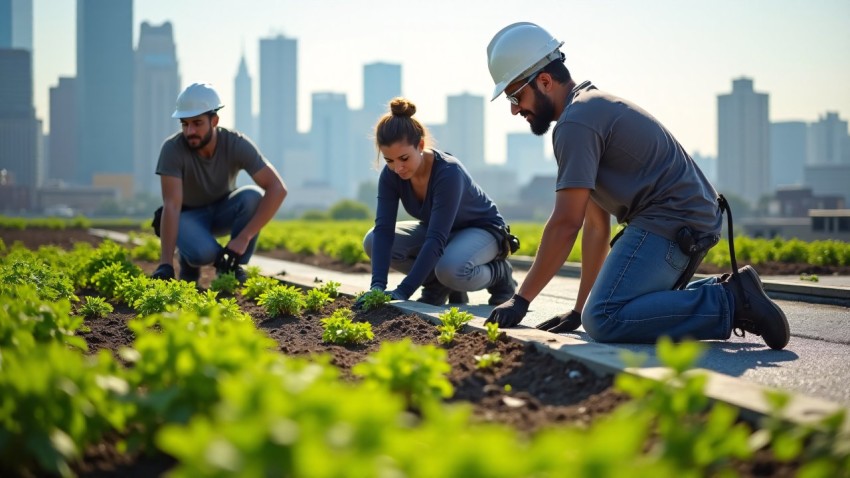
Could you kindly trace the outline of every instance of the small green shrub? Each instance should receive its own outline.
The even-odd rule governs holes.
[[[466,323],[472,320],[475,317],[470,313],[465,311],[461,311],[456,307],[451,307],[448,311],[443,313],[438,316],[444,326],[452,327],[458,331],[461,331]]]
[[[277,285],[268,290],[260,295],[257,302],[259,306],[263,306],[270,315],[275,316],[287,314],[290,315],[299,315],[305,306],[305,299],[301,291],[293,286]]]
[[[84,303],[80,308],[80,313],[87,318],[103,318],[114,310],[113,306],[107,302],[104,298],[95,296],[88,296]]]
[[[373,339],[374,335],[372,331],[371,324],[367,322],[356,323],[352,321],[353,314],[351,310],[346,308],[337,309],[329,318],[322,319],[323,329],[322,340],[325,342],[339,344],[361,344]]]
[[[236,277],[234,272],[226,272],[219,275],[214,279],[211,282],[210,288],[215,291],[222,292],[229,294],[234,294],[241,285]]]
[[[260,276],[250,277],[250,275],[241,291],[243,296],[251,300],[256,300],[265,292],[276,286],[280,285],[279,281],[270,277]]]
[[[488,369],[493,367],[501,362],[501,355],[497,352],[496,352],[479,355],[474,355],[475,365],[477,369]]]
[[[342,285],[338,282],[333,281],[329,281],[324,283],[321,287],[317,288],[320,290],[327,293],[330,297],[336,299],[339,295],[339,287]]]
[[[333,301],[327,293],[319,289],[312,289],[307,292],[305,302],[305,307],[308,311],[317,312],[321,310],[326,305],[333,302]]]
[[[485,323],[486,333],[489,342],[494,342],[498,341],[502,333],[499,328],[498,323],[492,322]]]
[[[357,302],[360,303],[363,311],[368,311],[376,309],[390,302],[391,300],[391,296],[378,289],[374,289],[360,294],[357,297]]]

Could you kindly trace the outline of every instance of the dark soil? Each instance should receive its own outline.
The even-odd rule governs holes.
[[[474,420],[507,423],[526,433],[532,433],[544,427],[560,424],[584,426],[608,414],[628,398],[613,389],[611,376],[598,376],[577,361],[562,362],[532,346],[503,339],[491,344],[481,333],[464,333],[456,336],[454,343],[445,346],[452,369],[449,378],[454,387],[454,394],[448,401],[464,401],[472,403]],[[353,299],[341,297],[317,314],[306,313],[301,316],[271,316],[262,308],[238,295],[239,305],[253,317],[257,326],[278,342],[280,352],[295,356],[309,356],[322,353],[329,354],[344,379],[355,380],[351,368],[379,348],[381,342],[409,338],[416,344],[437,344],[438,333],[434,325],[422,318],[389,306],[373,311],[356,313],[356,320],[371,322],[376,339],[363,346],[328,345],[321,341],[322,328],[319,320],[341,307],[351,307]],[[110,437],[102,443],[88,449],[82,461],[74,465],[75,472],[86,477],[117,476],[159,476],[175,465],[175,460],[161,453],[150,455],[130,455],[118,452],[115,445],[119,437]],[[132,344],[134,337],[126,323],[136,315],[128,306],[118,305],[107,318],[85,321],[91,332],[83,333],[92,354],[102,349],[113,350]],[[0,230],[0,236],[8,247],[17,240],[32,249],[51,244],[70,249],[76,242],[84,241],[96,245],[102,241],[79,229],[57,230]],[[474,355],[494,352],[501,354],[501,363],[488,370],[476,370]],[[326,258],[313,256],[301,260],[324,268],[351,271],[351,267]],[[203,268],[199,287],[207,288],[215,275],[211,267]],[[289,260],[298,258],[283,252],[263,254]],[[139,263],[147,275],[157,267],[155,263]],[[738,472],[748,476],[759,476],[746,466]],[[79,291],[82,297],[92,291]],[[771,476],[786,476],[782,471]]]

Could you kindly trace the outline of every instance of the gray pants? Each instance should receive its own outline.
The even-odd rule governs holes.
[[[483,289],[489,285],[492,277],[491,268],[484,266],[495,259],[499,252],[499,246],[495,237],[485,229],[475,228],[466,228],[452,232],[449,236],[445,250],[435,267],[434,272],[439,282],[453,290],[462,291],[473,291]],[[391,252],[390,264],[392,268],[405,274],[409,273],[425,240],[427,228],[418,221],[401,221],[396,223],[395,236]],[[364,249],[368,257],[372,257],[373,236],[374,230],[370,229],[364,239]]]

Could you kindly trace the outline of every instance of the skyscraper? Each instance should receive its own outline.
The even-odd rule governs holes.
[[[546,164],[544,152],[544,138],[530,133],[507,133],[507,147],[506,168],[514,173],[517,186],[521,187],[526,185],[534,176],[546,174],[550,176],[557,175],[553,164]]]
[[[401,96],[401,65],[381,62],[378,62],[364,65],[363,72],[363,109],[368,112],[374,114],[379,115],[386,111],[389,101],[395,97]]]
[[[356,193],[357,184],[352,179],[354,168],[351,157],[351,146],[347,139],[351,137],[349,130],[349,112],[345,93],[319,92],[312,95],[312,120],[310,136],[315,165],[318,169],[314,178],[327,183],[337,192],[339,197],[352,198]]]
[[[180,91],[180,79],[171,22],[166,22],[158,27],[143,21],[141,25],[138,46],[135,55],[135,90],[134,181],[137,191],[157,195],[160,189],[155,171],[161,146],[165,138],[179,130],[179,122],[171,117],[177,97]]]
[[[79,147],[77,181],[82,184],[91,184],[94,176],[99,174],[132,176],[134,159],[134,86],[132,35],[133,29],[132,0],[77,0],[77,74],[79,121]]]
[[[813,123],[809,126],[807,152],[807,163],[812,165],[825,164],[850,164],[850,138],[848,138],[848,122],[840,119],[837,112],[827,112],[825,116],[820,116],[817,122]]]
[[[10,49],[11,48],[33,51],[33,7],[32,0],[0,0],[0,48]]]
[[[285,175],[289,168],[285,156],[286,150],[298,147],[299,139],[297,130],[297,40],[279,35],[272,38],[260,39],[260,77],[259,142],[262,153]]]
[[[444,150],[451,153],[460,160],[471,171],[479,170],[485,168],[484,143],[484,97],[467,93],[457,95],[451,95],[447,97],[447,120],[443,138],[437,138]]]
[[[77,115],[77,102],[76,79],[72,77],[60,77],[58,85],[50,88],[50,136],[46,179],[51,180],[60,180],[65,181],[76,176],[78,146],[77,123],[74,119]]]
[[[769,99],[768,94],[754,92],[752,79],[742,77],[733,81],[733,89],[731,93],[718,95],[718,180],[717,189],[723,194],[739,196],[755,206],[761,197],[770,193]]]
[[[803,185],[804,169],[806,158],[807,136],[807,126],[805,122],[799,121],[786,121],[770,123],[770,144],[771,190],[776,190],[779,186],[798,185]]]
[[[238,131],[248,136],[254,142],[258,141],[258,137],[254,134],[254,127],[252,81],[248,71],[246,61],[243,53],[234,83],[234,128]]]
[[[32,57],[30,51],[23,49],[0,49],[0,92],[0,170],[5,170],[5,175],[11,178],[14,183],[33,190],[38,184],[39,172],[38,143],[40,132],[34,113],[33,98]]]

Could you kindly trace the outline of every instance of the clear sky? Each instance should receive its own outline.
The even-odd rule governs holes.
[[[221,111],[222,125],[232,125],[233,83],[241,55],[245,55],[257,94],[259,39],[279,34],[298,39],[298,78],[299,130],[309,129],[311,92],[324,91],[347,93],[349,108],[362,106],[362,66],[375,60],[402,64],[402,93],[417,104],[419,120],[435,124],[445,121],[445,96],[466,92],[489,97],[493,87],[486,63],[486,45],[500,28],[516,21],[536,22],[564,43],[567,65],[576,81],[590,79],[600,88],[633,101],[661,120],[690,152],[716,155],[716,95],[731,91],[731,80],[744,75],[753,79],[756,91],[770,94],[770,121],[796,120],[815,121],[827,111],[836,111],[846,121],[850,115],[850,1],[846,0],[601,0],[591,1],[557,0],[430,0],[426,1],[350,0],[134,0],[134,47],[138,42],[139,23],[172,21],[182,84],[205,80],[215,84],[227,107]],[[36,111],[47,129],[49,88],[58,84],[58,76],[75,76],[76,2],[72,0],[34,0],[34,62]],[[490,162],[504,161],[507,132],[529,131],[523,118],[510,116],[507,100],[500,98],[485,107],[486,158]]]

